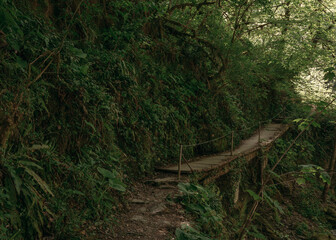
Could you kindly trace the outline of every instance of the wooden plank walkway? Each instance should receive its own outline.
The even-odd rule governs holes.
[[[248,161],[252,159],[257,156],[260,149],[262,148],[267,150],[271,147],[275,140],[280,137],[288,130],[289,126],[284,124],[279,124],[273,123],[265,126],[261,128],[260,135],[261,143],[259,143],[259,136],[258,132],[256,133],[247,140],[243,140],[239,146],[233,151],[233,155],[231,155],[231,152],[225,152],[210,156],[205,156],[197,158],[193,161],[189,162],[189,166],[185,162],[181,166],[181,173],[188,173],[197,172],[204,173],[209,172],[215,170],[219,170],[217,174],[223,175],[223,174],[227,173],[230,169],[229,163],[236,159],[240,157],[244,157]],[[178,164],[173,166],[163,167],[157,169],[162,171],[178,173]]]

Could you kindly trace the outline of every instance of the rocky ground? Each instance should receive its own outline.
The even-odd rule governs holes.
[[[146,240],[174,240],[175,230],[184,224],[190,224],[182,207],[182,206],[174,202],[174,199],[180,194],[177,187],[176,175],[172,176],[163,175],[161,174],[152,179],[146,181],[142,183],[138,183],[134,185],[129,198],[129,203],[127,208],[124,212],[120,212],[116,218],[118,219],[118,223],[116,229],[114,229],[114,239],[127,240],[133,240],[137,239]]]

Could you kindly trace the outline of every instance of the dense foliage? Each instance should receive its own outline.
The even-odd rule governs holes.
[[[120,204],[127,180],[151,172],[155,166],[175,160],[178,149],[177,143],[193,143],[224,135],[231,131],[254,127],[261,121],[285,114],[298,98],[294,91],[292,78],[314,61],[310,54],[319,48],[320,61],[325,60],[332,49],[328,23],[324,18],[331,18],[318,3],[309,0],[304,8],[296,1],[189,1],[116,1],[94,0],[52,1],[48,0],[18,1],[0,0],[0,235],[0,239],[32,239],[50,235],[61,240],[79,236],[78,232],[90,221],[95,221],[97,226],[109,220]],[[218,144],[190,150],[189,156],[225,149],[228,138]],[[307,27],[311,29],[304,40],[290,37],[294,31],[298,37]],[[304,21],[312,11],[316,16],[309,22]],[[235,140],[237,141],[249,133],[244,131]]]

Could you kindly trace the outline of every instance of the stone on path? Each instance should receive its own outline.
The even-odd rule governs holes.
[[[152,206],[151,213],[152,214],[154,214],[152,215],[164,212],[167,208],[165,204],[164,203],[160,203],[162,204],[157,205],[153,207]]]
[[[147,203],[143,200],[139,199],[133,199],[129,202],[135,204],[144,204]]]
[[[132,221],[143,222],[145,223],[146,221],[144,217],[139,215],[135,215],[137,216],[133,216],[131,219]]]
[[[146,207],[142,207],[138,210],[141,212],[143,212],[143,213],[147,211],[147,208]]]
[[[155,185],[155,186],[166,185],[170,184],[171,185],[177,185],[179,182],[177,178],[175,177],[167,177],[165,178],[160,178],[146,181],[145,183]]]

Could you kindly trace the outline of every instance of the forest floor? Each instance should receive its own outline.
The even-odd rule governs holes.
[[[114,239],[123,240],[133,240],[137,239],[148,240],[170,240],[175,239],[175,230],[184,224],[190,224],[189,220],[182,206],[173,200],[180,195],[177,185],[176,175],[171,175],[164,173],[158,173],[154,178],[146,180],[140,183],[135,183],[129,195],[128,205],[125,210],[117,215],[118,223],[114,231]]]
[[[138,239],[145,240],[175,240],[175,230],[184,225],[193,225],[194,219],[186,213],[182,206],[174,200],[182,195],[178,189],[176,175],[164,173],[158,173],[154,177],[135,183],[132,188],[127,197],[127,206],[115,216],[118,220],[113,231],[113,236],[110,235],[108,239],[121,240],[134,240]],[[307,239],[324,240],[329,239],[336,240],[336,230],[325,229],[325,226],[321,226],[316,219],[302,216],[302,211],[297,211],[295,202],[300,199],[295,192],[288,195],[278,195],[277,197],[285,213],[279,217],[273,212],[275,210],[266,205],[261,208],[257,218],[255,219],[254,224],[261,225],[263,229],[262,233],[269,239],[288,239],[292,240]],[[336,207],[335,203],[330,202],[321,208],[328,213],[329,221],[335,223],[336,219]],[[315,205],[305,211],[316,211]],[[181,181],[187,181],[186,177]],[[318,199],[318,195],[312,197]],[[246,239],[258,239],[249,237]]]
[[[177,173],[159,172],[151,178],[144,179],[140,182],[135,182],[130,188],[126,197],[126,206],[114,217],[118,220],[113,231],[113,237],[110,239],[123,240],[171,240],[175,239],[175,230],[185,225],[193,225],[194,219],[186,213],[183,207],[175,200],[182,194],[177,187]],[[268,239],[288,239],[292,240],[305,239],[309,239],[324,240],[329,239],[336,240],[336,230],[331,230],[336,228],[336,205],[334,201],[329,201],[325,204],[321,204],[320,199],[320,191],[313,191],[307,192],[306,189],[316,189],[309,185],[299,186],[294,183],[282,184],[274,198],[279,202],[283,210],[282,214],[276,213],[274,209],[265,203],[259,208],[257,216],[253,224],[259,225],[260,233]],[[280,131],[278,129],[280,125],[273,124],[264,128],[261,135],[267,145],[288,129]],[[237,155],[247,151],[258,148],[258,135],[256,132],[252,137],[245,141],[235,150]],[[248,201],[244,201],[244,194],[247,200],[251,197],[247,194],[242,192],[239,203],[236,210],[224,221],[230,221],[229,218],[241,215],[241,209],[246,209]],[[183,182],[189,181],[186,175],[180,180]],[[235,235],[230,229],[227,236]],[[250,236],[245,239],[259,239]],[[205,157],[205,159],[211,159],[215,157]],[[184,169],[189,169],[186,165]]]

